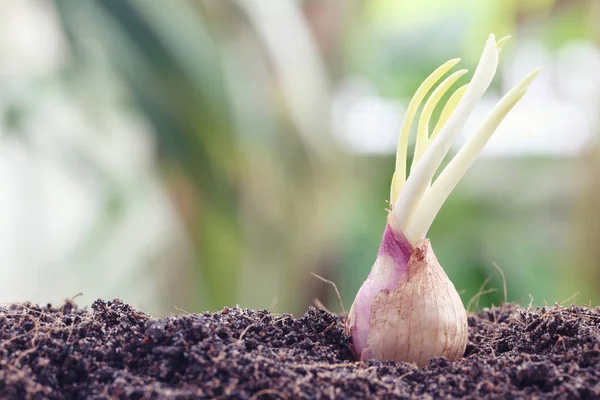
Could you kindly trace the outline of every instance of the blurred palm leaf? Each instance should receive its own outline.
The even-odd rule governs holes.
[[[221,73],[220,58],[206,29],[207,24],[202,9],[189,2],[180,1],[170,3],[166,15],[164,6],[160,2],[95,0],[90,2],[73,2],[56,0],[55,3],[75,54],[80,58],[85,58],[85,52],[81,51],[82,44],[89,38],[97,40],[112,64],[130,90],[137,105],[153,125],[159,158],[167,183],[172,189],[174,198],[188,198],[187,203],[193,206],[180,208],[180,213],[192,239],[207,292],[201,296],[203,306],[212,308],[235,302],[241,237],[237,215],[236,197],[237,153],[228,116]]]

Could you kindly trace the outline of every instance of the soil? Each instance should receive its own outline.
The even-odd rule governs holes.
[[[341,319],[325,311],[311,308],[300,318],[237,308],[226,308],[216,313],[192,314],[155,319],[117,300],[109,302],[97,300],[90,310],[79,309],[70,301],[58,308],[37,306],[29,304],[0,308],[0,399],[142,399],[238,398],[242,399],[419,398],[557,398],[561,399],[600,398],[600,308],[554,306],[550,308],[526,309],[511,305],[488,309],[469,317],[470,339],[464,359],[451,363],[444,359],[434,359],[424,368],[398,362],[353,362]]]

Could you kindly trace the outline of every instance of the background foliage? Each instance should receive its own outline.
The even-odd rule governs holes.
[[[599,3],[593,0],[478,1],[432,0],[417,2],[340,0],[310,1],[218,0],[130,1],[94,0],[1,0],[0,11],[7,23],[0,29],[0,230],[0,300],[58,301],[83,290],[85,304],[99,297],[119,297],[153,314],[174,312],[173,305],[193,312],[235,304],[300,313],[317,297],[335,311],[338,306],[331,288],[309,275],[312,271],[337,282],[347,307],[370,269],[383,231],[395,143],[403,109],[420,82],[441,63],[458,55],[473,70],[488,32],[514,37],[502,55],[501,70],[484,105],[489,105],[531,67],[544,65],[544,72],[511,119],[444,206],[430,232],[436,254],[467,304],[480,290],[503,287],[495,262],[506,275],[509,300],[538,304],[564,301],[597,304],[600,299],[598,181],[597,114],[600,98]],[[479,306],[502,301],[503,295],[501,289],[478,297]]]

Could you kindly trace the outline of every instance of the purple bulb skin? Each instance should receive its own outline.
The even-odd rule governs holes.
[[[410,257],[413,250],[413,246],[408,241],[402,232],[396,232],[391,228],[390,224],[386,224],[381,244],[378,253],[378,257],[385,256],[391,257],[399,271],[400,275],[404,273]]]
[[[369,334],[372,305],[378,294],[383,291],[392,291],[397,285],[400,279],[406,271],[407,265],[414,247],[409,243],[403,233],[394,231],[388,222],[386,226],[376,260],[369,275],[359,290],[351,309],[348,317],[353,346],[354,355],[356,360],[368,359],[370,355],[362,353],[367,347],[367,342]]]

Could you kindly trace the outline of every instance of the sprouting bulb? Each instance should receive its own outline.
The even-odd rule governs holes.
[[[433,177],[447,153],[455,136],[463,126],[495,75],[500,49],[509,37],[497,41],[491,34],[486,43],[479,63],[470,83],[459,88],[450,96],[433,131],[429,133],[429,121],[434,109],[447,91],[467,70],[460,70],[446,78],[433,92],[423,107],[417,129],[417,137],[411,172],[406,180],[406,159],[409,133],[418,108],[428,92],[461,59],[453,59],[436,69],[419,87],[408,107],[401,129],[397,152],[396,167],[391,186],[391,207],[383,237],[376,260],[369,275],[359,290],[348,316],[348,328],[351,335],[355,357],[361,360],[394,360],[426,365],[433,357],[445,357],[452,361],[463,356],[468,338],[466,311],[454,286],[438,262],[426,234],[441,206],[504,118],[524,94],[541,69],[534,70],[506,94],[494,108],[477,131],[455,156],[433,182]]]

